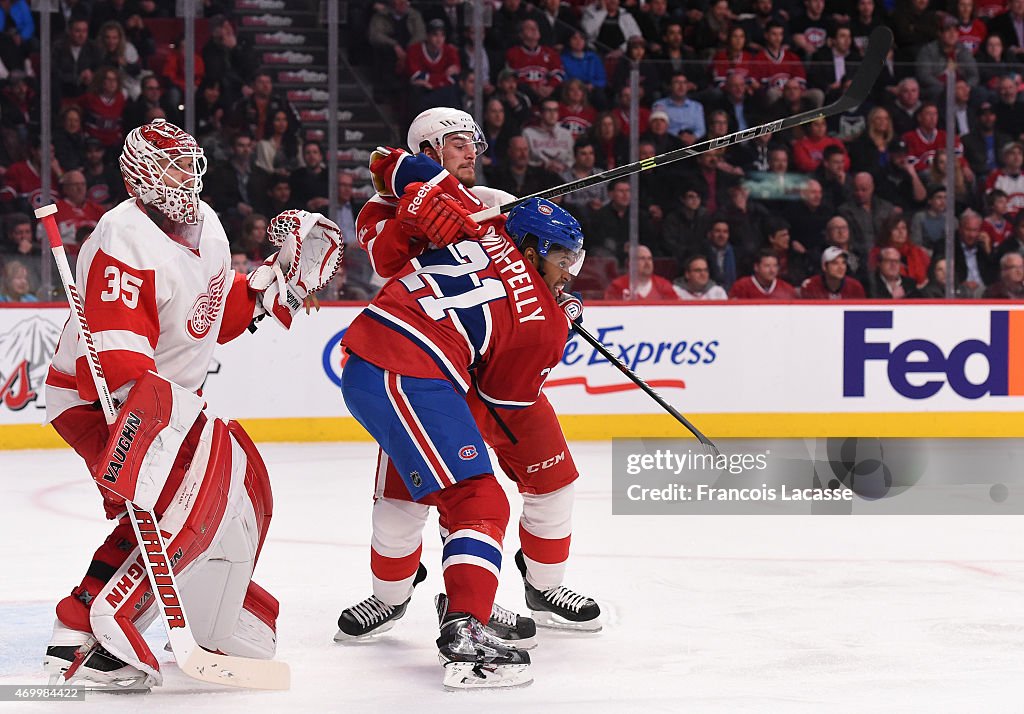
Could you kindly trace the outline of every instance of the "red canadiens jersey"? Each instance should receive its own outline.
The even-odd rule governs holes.
[[[966,47],[972,54],[976,54],[984,42],[988,34],[987,26],[981,19],[975,18],[972,22],[966,25],[962,24],[958,25],[958,42]]]
[[[784,50],[777,55],[773,55],[765,48],[758,54],[754,63],[754,74],[756,79],[761,82],[764,87],[768,88],[773,87],[782,89],[787,81],[792,78],[800,80],[802,84],[806,84],[806,71],[799,57],[789,50]]]
[[[945,151],[946,137],[944,130],[937,129],[930,141],[918,128],[906,133],[901,137],[907,146],[908,163],[919,172],[925,171],[931,164],[937,151]],[[959,137],[954,137],[954,145],[957,156],[962,156],[962,147]]]
[[[58,224],[62,238],[67,243],[74,243],[78,229],[85,227],[94,227],[98,222],[104,213],[104,208],[88,200],[84,201],[82,205],[78,206],[62,199],[57,201],[57,208]]]
[[[726,50],[721,50],[712,58],[712,72],[715,85],[721,88],[730,74],[737,74],[742,77],[748,82],[753,81],[755,74],[755,58],[753,54],[743,50],[738,58],[730,57]]]
[[[102,216],[88,241],[82,245],[76,267],[76,284],[82,297],[86,317],[110,390],[114,392],[151,370],[191,391],[198,391],[206,378],[216,344],[239,335],[252,320],[255,304],[243,276],[232,273],[227,237],[213,209],[201,201],[203,221],[197,250],[170,239],[132,199],[128,199]],[[96,401],[98,395],[88,367],[86,346],[79,338],[75,324],[70,319],[63,329],[46,381],[46,404],[48,421],[71,407]]]
[[[597,114],[595,109],[591,106],[571,107],[564,104],[559,104],[559,124],[570,131],[575,140],[586,134],[592,126]]]
[[[463,240],[445,249],[431,250],[413,259],[385,285],[370,305],[355,319],[343,338],[343,345],[353,353],[383,369],[414,377],[447,379],[465,395],[474,386],[478,396],[497,407],[524,408],[536,402],[548,373],[560,361],[570,324],[538,272],[528,264],[505,233],[492,227],[480,241]]]
[[[542,46],[530,51],[520,45],[510,47],[506,54],[506,65],[517,73],[519,83],[531,86],[538,86],[546,84],[553,86],[559,85],[564,79],[564,71],[560,56],[554,49]]]
[[[426,80],[430,89],[438,89],[454,83],[453,77],[461,71],[457,48],[445,43],[440,54],[436,59],[432,59],[425,50],[425,43],[419,42],[409,47],[407,58],[407,65],[411,80]]]

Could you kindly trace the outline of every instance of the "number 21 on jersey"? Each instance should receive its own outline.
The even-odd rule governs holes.
[[[446,250],[436,250],[425,254],[418,259],[420,266],[416,271],[399,280],[412,293],[427,286],[426,275],[432,278],[430,282],[435,295],[422,297],[416,301],[432,320],[440,320],[446,317],[448,310],[465,310],[483,305],[488,302],[507,297],[502,280],[492,277],[480,279],[476,274],[490,266],[490,259],[480,244],[472,241],[465,241],[452,245]]]

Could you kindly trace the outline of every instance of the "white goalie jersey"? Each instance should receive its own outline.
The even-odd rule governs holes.
[[[252,320],[256,302],[247,289],[244,275],[238,276],[231,270],[228,240],[216,214],[206,203],[200,203],[202,219],[195,249],[168,236],[132,199],[128,199],[104,215],[78,257],[76,281],[109,387],[113,393],[150,370],[193,392],[201,389],[216,345],[239,335]],[[48,422],[70,407],[93,402],[98,397],[87,365],[87,352],[70,320],[63,330],[47,379],[47,418]]]

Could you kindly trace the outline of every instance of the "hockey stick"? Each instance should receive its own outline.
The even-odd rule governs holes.
[[[893,33],[888,27],[880,26],[875,29],[870,36],[863,60],[848,89],[839,99],[827,106],[798,114],[744,130],[611,169],[585,178],[540,191],[499,206],[484,209],[471,215],[472,219],[478,223],[509,212],[518,205],[535,198],[548,199],[623,177],[747,141],[768,133],[783,131],[854,109],[865,100],[878,77],[893,41]]]
[[[235,687],[278,690],[288,689],[290,685],[290,668],[283,662],[216,654],[203,649],[195,640],[185,614],[178,586],[155,514],[128,501],[126,506],[147,570],[153,593],[156,597],[175,659],[183,673],[198,680]],[[36,217],[42,221],[48,236],[52,254],[65,289],[78,332],[87,349],[89,366],[107,424],[113,424],[117,417],[115,406],[84,311],[84,303],[75,285],[55,217],[57,209],[54,203],[35,210]]]
[[[572,329],[589,343],[596,350],[633,382],[657,402],[666,411],[685,427],[703,444],[709,447],[716,455],[720,453],[716,445],[701,432],[685,417],[680,413],[616,356],[591,333],[579,324],[573,323]]]

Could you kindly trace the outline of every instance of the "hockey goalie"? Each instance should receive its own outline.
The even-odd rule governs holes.
[[[267,233],[280,250],[247,276],[232,272],[228,240],[215,212],[199,199],[207,161],[193,137],[172,124],[159,120],[129,132],[119,163],[130,197],[103,216],[79,255],[76,280],[101,366],[119,409],[117,422],[107,426],[89,368],[88,353],[71,320],[64,328],[46,380],[47,417],[57,432],[85,461],[102,494],[106,517],[118,522],[93,556],[80,582],[57,604],[54,630],[43,663],[52,683],[120,691],[146,690],[163,682],[159,664],[142,635],[158,614],[124,501],[155,511],[196,642],[210,652],[265,659],[274,657],[278,601],[251,579],[272,515],[272,497],[267,468],[240,424],[210,415],[200,394],[216,345],[237,338],[255,321],[267,316],[285,328],[310,295],[329,281],[341,262],[343,239],[337,226],[319,214],[288,210],[272,220]]]

